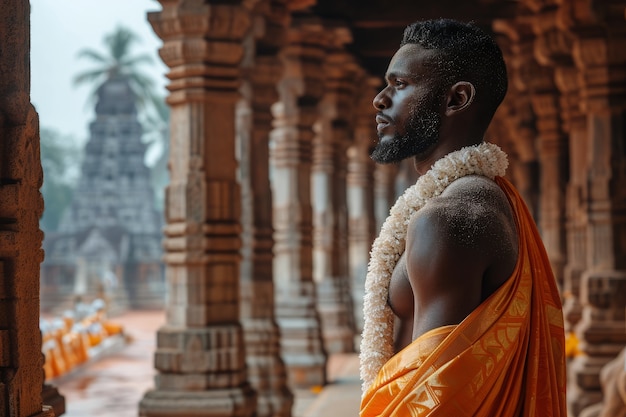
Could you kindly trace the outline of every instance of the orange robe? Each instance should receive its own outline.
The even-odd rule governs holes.
[[[497,177],[496,181],[508,197],[514,213],[519,235],[519,257],[513,274],[501,287],[459,324],[434,329],[421,336],[387,362],[362,398],[360,417],[566,417],[565,397],[566,381],[564,328],[561,301],[547,255],[533,220],[521,197],[507,180]]]

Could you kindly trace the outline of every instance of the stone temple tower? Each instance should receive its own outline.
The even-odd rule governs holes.
[[[144,163],[145,145],[141,140],[142,128],[137,118],[136,97],[126,76],[110,78],[97,90],[96,119],[90,124],[90,136],[85,149],[80,178],[71,203],[61,221],[58,232],[43,239],[46,257],[42,267],[42,308],[49,309],[57,307],[78,296],[89,299],[105,296],[113,309],[129,306],[137,308],[158,307],[163,306],[164,286],[161,243],[162,215],[155,209],[154,194],[150,181],[150,172]]]

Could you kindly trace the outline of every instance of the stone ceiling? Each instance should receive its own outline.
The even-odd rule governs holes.
[[[348,22],[353,36],[353,42],[349,49],[359,58],[363,66],[374,76],[383,75],[386,70],[389,60],[398,47],[405,26],[413,21],[430,18],[452,18],[464,21],[473,21],[488,29],[493,18],[510,17],[516,13],[518,2],[513,0],[357,0],[318,0],[313,10],[318,16]]]

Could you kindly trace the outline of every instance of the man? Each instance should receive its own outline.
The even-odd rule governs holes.
[[[371,156],[377,163],[393,163],[412,157],[419,180],[398,199],[373,246],[367,279],[364,305],[365,321],[361,350],[361,374],[364,389],[360,416],[479,416],[483,417],[566,416],[564,334],[560,299],[543,244],[530,215],[518,193],[503,177],[508,161],[499,147],[483,141],[484,135],[507,90],[506,68],[500,50],[492,38],[474,25],[448,20],[435,20],[415,23],[406,28],[400,48],[389,63],[385,86],[374,100],[379,141]]]

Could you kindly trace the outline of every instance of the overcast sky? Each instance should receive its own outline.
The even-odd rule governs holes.
[[[111,32],[119,25],[127,26],[141,38],[141,43],[137,43],[132,50],[133,55],[148,53],[154,57],[154,65],[143,67],[157,83],[160,92],[165,95],[165,74],[167,69],[158,56],[158,50],[163,42],[156,36],[147,20],[146,12],[160,10],[162,6],[155,0],[31,0],[31,100],[39,114],[41,127],[53,129],[64,135],[71,135],[82,143],[89,137],[88,124],[94,119],[93,104],[90,109],[85,105],[92,87],[85,86],[75,87],[72,82],[74,75],[96,65],[85,58],[77,59],[78,51],[84,48],[95,49],[104,53],[106,51],[103,41],[105,35]]]

